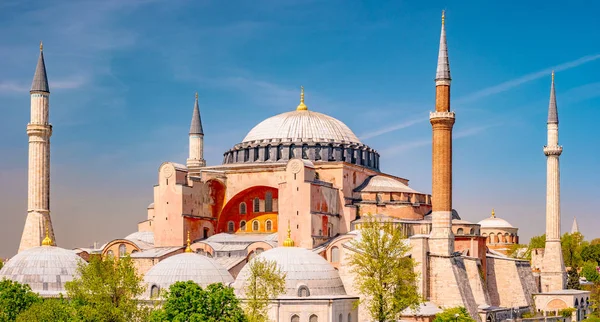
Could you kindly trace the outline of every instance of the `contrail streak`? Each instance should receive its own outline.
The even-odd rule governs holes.
[[[361,138],[361,140],[379,136],[383,134],[387,133],[408,127],[418,123],[426,121],[428,118],[423,117],[423,118],[414,119],[412,120],[403,122],[386,128],[371,132],[361,135],[360,140]]]

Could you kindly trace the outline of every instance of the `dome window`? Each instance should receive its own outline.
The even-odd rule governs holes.
[[[127,253],[126,249],[126,245],[124,244],[120,244],[119,247],[119,257],[125,257]]]
[[[308,297],[310,296],[310,292],[307,286],[303,285],[301,285],[298,289],[298,297]]]
[[[114,257],[114,254],[112,250],[110,250],[107,252],[107,256],[110,257]]]
[[[246,221],[242,220],[240,223],[240,231],[246,231]]]
[[[266,231],[270,232],[271,230],[272,232],[272,222],[271,220],[267,220],[265,224],[266,228]]]
[[[151,289],[151,293],[150,297],[153,299],[158,298],[160,289],[159,288],[157,285],[152,285]]]
[[[464,233],[464,232],[463,228],[458,228],[457,233],[457,235],[463,235]]]
[[[229,221],[228,224],[228,232],[232,233],[233,231],[234,233],[234,227],[235,229],[234,225],[235,226],[233,221]]]
[[[239,205],[239,213],[242,214],[246,214],[247,212],[247,207],[245,202],[241,202]]]
[[[255,219],[252,223],[252,230],[254,231],[258,231],[259,229],[259,222],[256,220]]]
[[[338,263],[339,261],[339,248],[337,246],[333,246],[331,250],[331,262],[334,263]]]

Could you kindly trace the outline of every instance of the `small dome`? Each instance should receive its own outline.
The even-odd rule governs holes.
[[[160,290],[167,289],[176,282],[181,281],[192,281],[203,287],[213,283],[222,283],[227,286],[234,281],[230,273],[214,260],[206,256],[193,253],[184,253],[171,256],[152,267],[144,276],[144,280],[148,287],[145,293],[145,297],[149,299],[153,286],[157,286]]]
[[[141,232],[135,232],[125,237],[124,239],[129,240],[139,240],[146,243],[150,244],[154,244],[154,233],[150,231],[143,231]]]
[[[396,192],[415,193],[419,193],[400,181],[396,179],[385,176],[380,175],[376,175],[368,178],[360,186],[355,189],[355,191],[360,192]]]
[[[286,281],[285,290],[283,296],[289,296],[298,297],[301,289],[308,289],[307,296],[347,295],[345,289],[338,273],[329,262],[317,254],[305,248],[293,247],[278,247],[265,251],[254,258],[262,258],[276,262],[282,271],[286,273]],[[234,284],[234,286],[239,294],[243,294],[243,287],[245,286],[250,274],[250,262],[241,270]]]
[[[494,217],[490,217],[483,220],[478,223],[481,227],[482,228],[516,228],[510,224],[510,223],[503,219],[492,216]]]
[[[260,141],[264,141],[268,142],[278,140],[295,142],[302,141],[349,143],[361,143],[360,141],[347,125],[337,119],[321,113],[304,110],[299,110],[284,113],[268,118],[257,125],[247,134],[242,143]]]
[[[33,291],[38,293],[44,297],[53,297],[57,296],[61,293],[66,294],[64,286],[66,282],[73,280],[77,273],[78,264],[85,262],[74,251],[52,246],[38,246],[22,251],[9,260],[0,271],[0,280],[6,278],[21,283],[29,285]]]

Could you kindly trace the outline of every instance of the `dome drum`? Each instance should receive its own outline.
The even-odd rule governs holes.
[[[310,142],[302,141],[292,142],[280,140],[272,140],[271,142],[265,143],[266,142],[259,143],[255,142],[239,144],[224,154],[223,164],[252,163],[287,162],[289,159],[300,158],[312,161],[341,162],[346,162],[374,169],[379,171],[379,155],[377,151],[361,143],[353,143],[349,144],[337,142],[328,143]]]

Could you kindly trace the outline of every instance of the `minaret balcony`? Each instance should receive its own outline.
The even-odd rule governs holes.
[[[561,146],[555,145],[557,146],[544,146],[544,154],[547,156],[555,155],[557,156],[561,155],[562,151],[563,151],[563,147]]]
[[[430,112],[430,120],[441,119],[455,119],[455,112]]]

